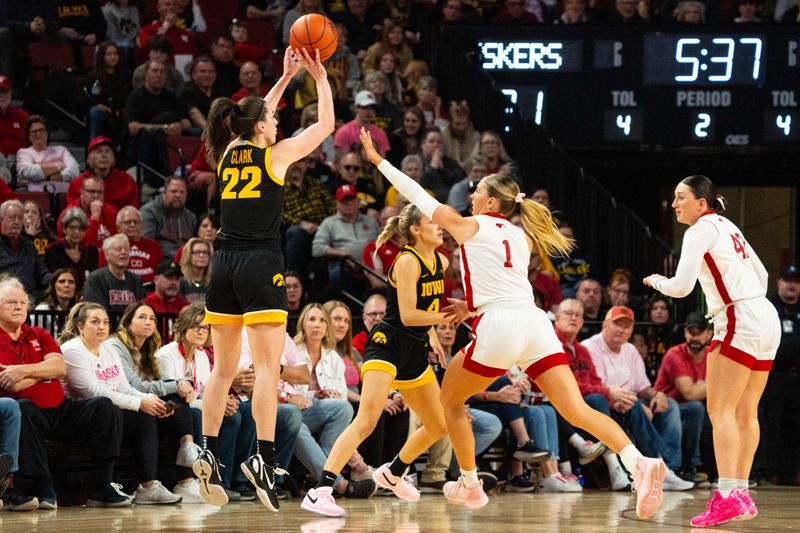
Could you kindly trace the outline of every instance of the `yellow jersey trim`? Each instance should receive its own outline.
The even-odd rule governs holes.
[[[271,151],[272,147],[268,147],[265,151],[265,168],[272,181],[281,186],[283,186],[285,180],[281,180],[276,177],[273,172],[271,168]]]
[[[207,324],[214,325],[223,325],[242,326],[244,323],[244,319],[242,315],[234,315],[212,312],[205,308],[205,315],[204,320]]]
[[[418,377],[411,380],[400,381],[396,380],[393,383],[391,387],[398,390],[407,389],[411,389],[420,387],[436,380],[436,376],[431,367],[429,365],[423,374]]]
[[[433,266],[429,264],[419,251],[418,251],[412,246],[406,243],[405,247],[406,247],[413,251],[413,254],[417,256],[425,265],[428,269],[431,274],[434,275],[436,274],[437,253],[434,249],[434,262]]]
[[[261,323],[279,323],[283,324],[287,323],[287,317],[288,313],[286,311],[278,310],[263,310],[261,311],[256,311],[245,313],[243,316],[243,321],[244,325],[249,325]]]
[[[362,382],[366,372],[372,370],[376,371],[380,371],[391,375],[393,379],[396,377],[397,373],[396,367],[392,364],[384,361],[378,360],[370,360],[363,363],[361,369],[360,374]]]

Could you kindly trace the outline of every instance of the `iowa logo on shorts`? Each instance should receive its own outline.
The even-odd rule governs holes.
[[[285,285],[285,283],[284,278],[282,274],[278,273],[273,276],[272,281],[273,285],[277,287],[281,287]]]
[[[378,344],[385,344],[387,343],[387,339],[384,333],[380,332],[376,332],[372,337],[373,342],[377,343]]]

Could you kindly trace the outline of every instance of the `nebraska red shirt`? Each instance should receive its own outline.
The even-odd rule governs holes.
[[[104,179],[104,201],[119,210],[123,207],[129,205],[139,208],[140,206],[139,192],[136,184],[134,178],[127,173],[112,167],[110,172]],[[87,170],[71,182],[67,194],[67,201],[69,204],[79,202],[80,196],[80,192],[84,179],[93,174]]]
[[[0,112],[0,152],[6,156],[13,155],[15,156],[18,150],[28,145],[25,133],[24,125],[29,115],[25,110],[9,105],[5,113]]]
[[[41,327],[32,327],[23,323],[19,337],[15,342],[6,331],[0,329],[0,364],[7,365],[34,364],[42,362],[46,354],[57,354],[61,357],[61,351],[50,334]],[[64,399],[64,394],[61,384],[58,380],[40,381],[18,393],[11,393],[0,387],[0,397],[24,398],[29,399],[38,407],[42,409],[49,409],[58,407]]]
[[[536,276],[535,280],[531,283],[532,287],[542,293],[544,301],[543,303],[545,312],[551,310],[553,306],[556,306],[564,300],[559,282],[553,277],[550,274],[543,271],[539,271]]]
[[[391,240],[387,241],[379,250],[376,257],[374,256],[376,244],[374,240],[368,243],[362,253],[362,261],[364,265],[385,275],[388,274],[389,269],[400,252],[401,248]]]
[[[157,314],[172,314],[176,315],[185,307],[189,305],[189,301],[178,294],[173,300],[168,302],[159,296],[156,292],[152,292],[145,297],[143,301],[152,307]]]
[[[163,33],[170,41],[173,47],[172,54],[175,55],[182,54],[197,55],[197,49],[195,45],[190,31],[172,25]],[[141,28],[139,38],[140,47],[145,48],[150,37],[158,33],[164,23],[157,20],[152,23]]]
[[[101,248],[103,240],[108,237],[117,233],[116,221],[117,211],[114,207],[107,203],[104,203],[102,209],[100,220],[96,220],[92,219],[90,213],[84,211],[89,222],[83,241],[87,245]],[[59,216],[57,223],[57,232],[59,238],[64,238],[65,234],[62,222],[63,217],[67,210],[75,207],[82,208],[79,199],[77,202],[68,204]]]
[[[688,343],[683,343],[669,349],[664,356],[657,377],[654,388],[665,393],[679,403],[687,402],[675,385],[675,380],[680,377],[690,377],[694,385],[706,381],[706,366],[707,352],[706,350],[700,362],[695,361],[688,349]]]

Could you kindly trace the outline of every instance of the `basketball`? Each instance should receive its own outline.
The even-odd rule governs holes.
[[[320,60],[325,61],[336,51],[338,34],[333,22],[323,15],[313,13],[302,16],[291,26],[289,43],[291,47],[296,49],[305,48],[313,59],[315,56],[314,50],[318,49],[320,53]]]

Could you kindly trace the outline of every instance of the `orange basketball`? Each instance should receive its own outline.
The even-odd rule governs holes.
[[[319,14],[314,13],[302,16],[291,26],[289,43],[291,47],[296,49],[305,48],[309,53],[313,59],[315,56],[314,50],[318,49],[320,53],[320,60],[324,61],[330,57],[336,50],[338,37],[335,25],[326,17]]]

